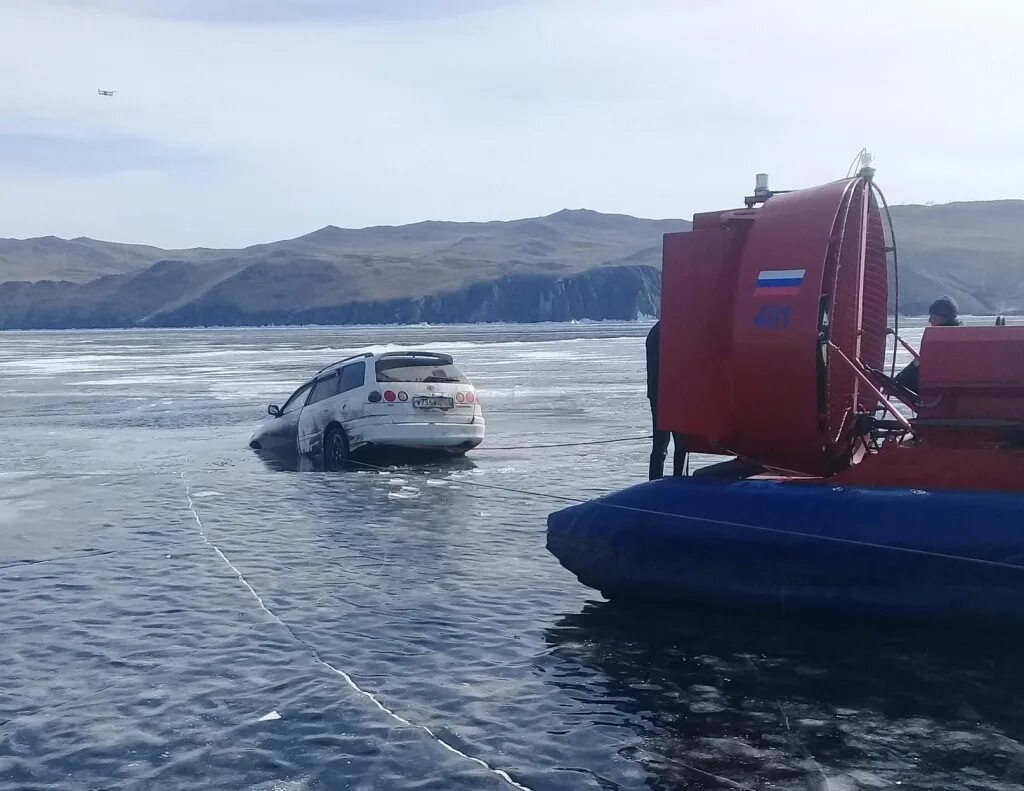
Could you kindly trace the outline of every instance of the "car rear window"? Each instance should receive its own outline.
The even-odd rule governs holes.
[[[468,383],[468,380],[457,367],[452,364],[444,364],[441,360],[421,357],[390,357],[377,360],[376,365],[376,377],[378,382],[423,382]]]

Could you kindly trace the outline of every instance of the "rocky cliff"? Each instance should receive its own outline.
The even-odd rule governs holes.
[[[310,307],[294,304],[249,306],[232,287],[211,288],[198,297],[167,308],[163,299],[143,299],[143,293],[157,294],[161,292],[139,289],[133,278],[117,284],[118,276],[87,284],[45,282],[0,284],[0,329],[41,329],[127,327],[239,326],[297,324],[357,324],[563,321],[589,319],[629,319],[656,314],[660,300],[660,270],[652,266],[626,265],[597,268],[566,277],[535,275],[510,275],[438,294],[404,298],[351,300]],[[190,265],[179,262],[164,262],[145,272],[148,279],[162,281],[169,278],[177,284],[195,282]],[[274,277],[264,268],[265,278],[246,276],[247,288],[263,289]]]
[[[78,239],[0,240],[0,320],[0,329],[224,325],[563,321],[575,319],[629,319],[657,312],[660,296],[661,236],[690,226],[683,220],[652,220],[580,210],[564,210],[545,217],[486,223],[427,222],[404,226],[346,229],[330,226],[298,238],[236,250],[198,249],[179,251]],[[901,267],[902,312],[921,315],[937,295],[952,294],[966,313],[1024,313],[1024,200],[893,207]]]

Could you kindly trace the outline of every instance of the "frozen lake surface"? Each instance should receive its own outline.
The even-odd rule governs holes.
[[[533,450],[522,446],[638,436],[650,430],[643,374],[645,324],[0,333],[0,788],[404,789],[879,789],[1011,789],[1024,784],[1022,644],[1015,638],[778,619],[685,609],[622,608],[585,589],[544,550],[545,517],[560,502],[476,484],[586,498],[644,480],[647,450],[645,442]],[[265,412],[319,367],[366,346],[448,350],[479,387],[489,427],[485,445],[465,462],[336,474],[285,471],[250,452],[246,442]]]

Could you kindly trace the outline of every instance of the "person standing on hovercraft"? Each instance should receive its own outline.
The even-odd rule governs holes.
[[[957,304],[951,296],[943,296],[933,302],[929,309],[929,326],[962,326],[963,322],[959,318]],[[895,383],[915,393],[918,393],[920,368],[916,358],[895,377]]]
[[[673,476],[681,476],[685,474],[687,452],[685,438],[682,434],[658,429],[657,412],[660,345],[660,319],[654,325],[649,332],[646,341],[647,393],[651,408],[653,436],[649,467],[649,481],[663,478],[665,460],[667,455],[670,435],[674,445],[673,458]]]

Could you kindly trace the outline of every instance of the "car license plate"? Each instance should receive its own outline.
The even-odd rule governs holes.
[[[422,408],[430,408],[451,409],[454,405],[453,399],[449,397],[437,396],[418,396],[413,399],[413,407]]]

